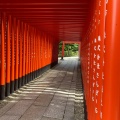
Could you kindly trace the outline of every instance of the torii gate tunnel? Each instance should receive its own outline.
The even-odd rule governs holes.
[[[1,0],[0,3],[0,98],[1,100],[8,96],[16,90],[41,74],[52,66],[56,65],[58,61],[58,46],[60,41],[69,41],[80,42],[81,46],[81,61],[82,77],[84,89],[84,92],[87,110],[87,120],[120,120],[120,65],[120,55],[118,54],[120,50],[120,0],[43,0],[45,1],[37,0]]]

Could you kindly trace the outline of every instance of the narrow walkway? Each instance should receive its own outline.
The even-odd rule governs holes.
[[[55,67],[53,69],[49,70],[38,78],[31,82],[14,93],[3,101],[0,102],[0,120],[84,120],[84,105],[82,88],[81,81],[79,65],[78,58],[65,58],[64,60],[59,62],[59,64]],[[77,81],[77,86],[76,84]]]

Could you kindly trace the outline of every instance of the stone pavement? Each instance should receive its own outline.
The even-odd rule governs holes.
[[[74,57],[71,58],[64,58],[64,60],[59,60],[59,64],[53,68],[49,70],[42,75],[35,79],[35,80],[24,86],[8,97],[3,101],[0,102],[1,106],[0,111],[0,120],[84,120],[84,104],[82,87],[80,74],[79,63],[78,58]]]

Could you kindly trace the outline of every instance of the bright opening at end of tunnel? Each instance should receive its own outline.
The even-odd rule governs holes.
[[[62,57],[60,58],[63,59],[63,57],[80,57],[80,52],[79,54],[80,47],[80,43],[78,43],[67,41],[61,41],[59,44],[59,49],[58,47],[59,51],[58,49],[59,53],[58,51],[58,57]]]

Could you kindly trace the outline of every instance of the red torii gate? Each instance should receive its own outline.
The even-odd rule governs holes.
[[[63,61],[64,54],[64,50],[65,44],[78,44],[79,46],[79,53],[80,51],[80,43],[82,42],[77,41],[79,42],[71,41],[63,41],[62,48],[62,54],[61,58]],[[80,56],[80,53],[79,54]]]

